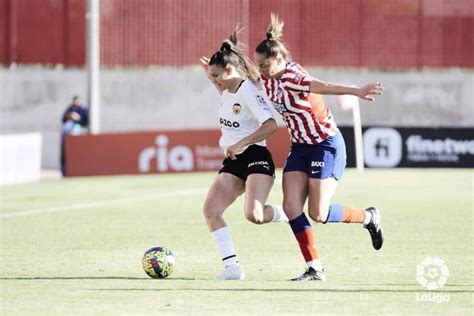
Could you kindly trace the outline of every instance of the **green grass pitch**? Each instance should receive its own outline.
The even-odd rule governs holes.
[[[373,251],[368,233],[357,224],[312,225],[328,281],[300,283],[287,280],[304,272],[305,265],[289,226],[283,223],[258,226],[244,220],[241,198],[226,211],[225,218],[232,231],[238,256],[247,276],[246,281],[218,281],[214,278],[223,268],[201,212],[205,194],[216,173],[80,178],[44,181],[36,184],[1,187],[1,238],[0,315],[37,314],[222,314],[358,314],[473,314],[473,170],[431,169],[392,169],[388,170],[368,170],[362,173],[347,169],[333,201],[360,207],[374,205],[380,208],[386,239],[381,251]],[[177,263],[174,272],[168,279],[157,280],[147,277],[141,268],[141,258],[145,250],[156,245],[165,245],[174,251]],[[435,291],[426,291],[417,282],[417,265],[428,256],[442,258],[451,273],[445,286]],[[282,197],[280,172],[268,202],[280,204]],[[438,297],[438,302],[425,300]]]

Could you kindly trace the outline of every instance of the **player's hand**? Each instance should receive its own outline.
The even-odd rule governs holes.
[[[66,117],[66,119],[68,119],[72,120],[76,122],[81,120],[81,118],[79,114],[75,112],[70,112]]]
[[[383,84],[377,81],[378,82],[374,82],[370,83],[363,87],[359,88],[359,92],[357,95],[359,98],[370,101],[374,101],[374,95],[381,95],[385,88],[384,88]]]
[[[200,58],[200,61],[207,75],[207,73],[209,65],[209,58],[204,56]]]
[[[228,147],[225,153],[226,157],[232,160],[236,160],[237,159],[236,154],[236,152],[242,147],[237,143],[233,145]]]
[[[77,113],[76,112],[72,112],[71,114],[71,118],[76,121],[80,121],[81,120],[81,116]]]

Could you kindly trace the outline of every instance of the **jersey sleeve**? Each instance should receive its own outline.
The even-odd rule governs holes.
[[[253,83],[249,82],[245,85],[245,89],[241,92],[243,92],[243,99],[245,103],[250,111],[256,118],[261,124],[271,118],[274,118],[273,112],[271,110],[270,106],[266,100],[261,93]]]
[[[288,72],[283,75],[282,80],[287,90],[298,92],[310,92],[310,86],[311,82],[315,79],[311,76],[312,75],[295,72]]]

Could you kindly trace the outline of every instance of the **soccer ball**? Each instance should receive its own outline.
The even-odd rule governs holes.
[[[165,247],[158,246],[148,249],[144,254],[142,261],[143,268],[146,274],[151,277],[160,279],[168,277],[173,271],[175,263],[175,258],[171,250]]]

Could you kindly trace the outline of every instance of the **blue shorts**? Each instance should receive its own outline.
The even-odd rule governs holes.
[[[292,143],[289,155],[286,161],[283,172],[300,171],[305,173],[311,178],[321,179],[330,178],[334,178],[338,181],[342,176],[346,163],[346,149],[344,139],[339,131],[337,134],[328,138],[322,142],[314,145],[306,144]]]

